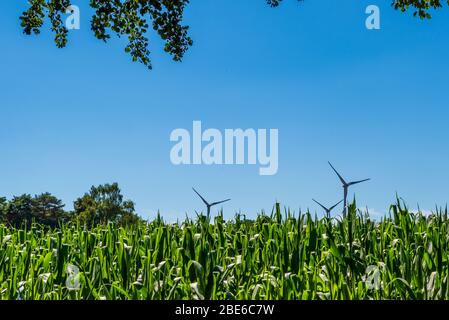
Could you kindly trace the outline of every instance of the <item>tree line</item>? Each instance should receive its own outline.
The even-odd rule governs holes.
[[[100,224],[106,224],[112,222],[121,225],[128,225],[137,223],[142,220],[136,213],[134,203],[129,200],[125,200],[117,183],[92,186],[90,190],[81,197],[74,201],[74,209],[71,211],[65,211],[65,205],[62,201],[50,193],[44,193],[33,196],[26,194],[12,197],[9,201],[6,197],[0,197],[0,222],[17,228],[24,227],[28,227],[33,223],[38,223],[50,227],[56,227],[63,223],[77,222],[89,226],[94,226]]]

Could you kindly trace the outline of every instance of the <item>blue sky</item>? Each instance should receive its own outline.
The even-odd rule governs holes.
[[[64,200],[68,207],[93,184],[118,182],[127,198],[134,200],[141,216],[152,217],[158,208],[169,221],[203,208],[190,189],[193,185],[213,201],[231,196],[232,201],[224,206],[227,217],[240,210],[252,216],[261,209],[270,210],[276,200],[296,210],[300,208],[318,210],[311,197],[330,204],[341,199],[340,183],[327,166],[328,159],[349,179],[372,177],[372,181],[353,189],[360,205],[381,212],[387,211],[397,192],[414,208],[430,209],[447,203],[449,172],[448,128],[449,66],[449,12],[447,8],[436,13],[431,21],[422,21],[393,10],[387,1],[287,1],[277,9],[268,8],[263,0],[239,1],[214,0],[192,1],[185,13],[185,23],[190,25],[194,44],[181,64],[174,62],[162,50],[162,44],[155,34],[149,34],[154,71],[130,61],[122,40],[113,38],[107,45],[93,38],[89,28],[90,12],[85,1],[72,1],[81,7],[81,30],[70,32],[69,46],[61,51],[53,45],[48,23],[40,37],[22,36],[18,18],[27,5],[24,1],[0,1],[0,37],[2,44],[0,55],[0,109],[2,116],[0,128],[0,194],[9,197],[16,194],[50,191]],[[279,128],[279,173],[273,177],[259,176],[255,166],[173,166],[169,159],[171,130],[178,128],[191,128],[193,120],[201,120],[205,128]],[[381,9],[381,30],[371,32],[365,28],[365,7],[376,3]]]

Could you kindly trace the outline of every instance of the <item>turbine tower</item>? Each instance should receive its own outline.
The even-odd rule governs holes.
[[[210,203],[205,200],[195,189],[196,188],[192,188],[195,193],[199,196],[206,206],[207,208],[207,219],[209,220],[211,209],[214,206],[230,201],[232,199],[228,199],[221,201]]]
[[[346,182],[346,181],[338,172],[333,166],[330,162],[328,162],[331,167],[335,173],[336,173],[343,185],[342,185],[344,192],[344,200],[343,198],[344,204],[344,208],[343,213],[345,217],[347,213],[347,201],[348,191],[349,187],[364,182],[371,180],[372,179],[367,179],[356,181],[350,182]]]

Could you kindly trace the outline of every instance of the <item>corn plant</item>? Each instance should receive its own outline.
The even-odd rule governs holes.
[[[255,220],[248,220],[242,215],[236,215],[232,221],[226,221],[221,213],[211,221],[203,215],[174,224],[167,223],[159,216],[153,221],[126,227],[117,227],[111,224],[89,228],[76,223],[68,224],[53,229],[35,224],[20,230],[0,224],[0,299],[49,300],[79,299],[124,300],[208,299],[221,300],[351,300],[384,299],[449,299],[448,281],[449,223],[447,210],[436,210],[431,216],[412,212],[399,200],[390,208],[390,215],[378,221],[372,220],[367,213],[357,209],[355,202],[348,206],[348,216],[333,218],[326,216],[318,218],[309,212],[295,214],[277,204],[270,215],[260,213]]]

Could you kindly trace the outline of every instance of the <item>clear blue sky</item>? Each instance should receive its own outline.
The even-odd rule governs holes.
[[[173,62],[162,50],[162,44],[154,34],[150,35],[154,71],[148,71],[141,64],[133,64],[123,50],[124,40],[113,38],[107,45],[93,38],[89,26],[90,12],[86,6],[87,1],[72,1],[81,7],[81,30],[71,32],[68,48],[61,50],[54,46],[48,28],[37,38],[22,35],[18,18],[26,5],[26,1],[0,1],[0,36],[2,49],[0,53],[0,194],[9,197],[16,194],[50,191],[64,200],[70,209],[73,200],[95,184],[118,181],[126,197],[134,200],[141,216],[152,217],[158,208],[169,221],[203,207],[190,188],[195,186],[213,201],[231,196],[232,201],[224,206],[228,217],[239,210],[252,216],[261,209],[270,210],[276,199],[294,209],[310,207],[313,211],[318,210],[311,197],[331,204],[341,198],[340,184],[327,165],[329,159],[349,179],[371,177],[373,181],[353,189],[361,206],[385,213],[397,192],[415,209],[418,202],[423,210],[446,204],[449,190],[448,105],[449,89],[449,9],[438,11],[431,21],[422,21],[393,10],[387,1],[287,1],[277,9],[267,7],[264,0],[239,1],[219,0],[192,1],[186,12],[185,21],[195,42],[182,63]],[[279,128],[279,174],[271,177],[258,176],[257,167],[247,166],[214,167],[172,166],[169,157],[171,131],[176,128],[190,128],[193,120],[201,120],[206,128]],[[365,9],[368,4],[378,4],[381,9],[381,31],[368,31],[365,27]]]

